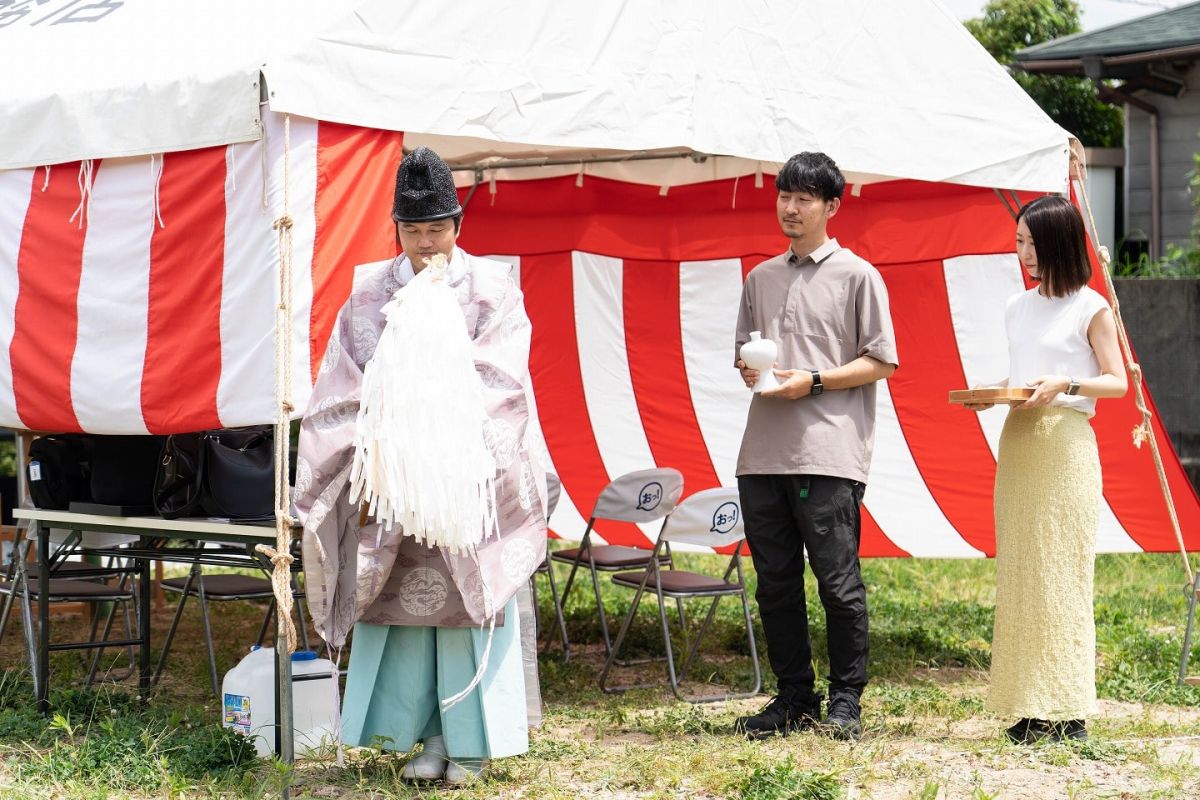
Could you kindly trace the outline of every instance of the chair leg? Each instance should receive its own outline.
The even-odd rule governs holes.
[[[557,587],[557,582],[554,574],[553,563],[548,560],[548,565],[547,574],[549,586],[550,586],[556,619],[562,643],[564,655],[569,651],[569,640],[563,612],[563,603],[561,602]],[[547,636],[547,643],[549,640],[549,636]]]
[[[17,567],[11,588],[13,592],[21,591],[21,607],[23,632],[26,644],[30,668],[33,678],[35,697],[41,698],[40,688],[38,662],[32,615],[32,603],[25,566],[28,555],[29,542],[27,538],[22,544],[19,554],[20,562]]]
[[[193,582],[199,571],[199,566],[195,564],[189,574],[179,598],[179,603],[166,637],[155,672],[151,681],[151,685],[157,685],[164,669],[168,654],[186,603]]]
[[[298,585],[294,576],[291,582],[291,586],[293,593],[293,602],[298,618],[302,643],[304,649],[309,650],[310,646],[307,629],[307,623],[303,607],[303,599],[295,597],[295,593],[299,591]]]
[[[640,585],[637,589],[629,611],[623,621],[611,651],[608,656],[599,678],[600,689],[607,693],[620,693],[632,688],[641,688],[641,685],[636,686],[608,686],[607,682],[608,676],[613,666],[617,661],[620,648],[626,638],[646,590],[652,570],[647,570]]]
[[[1187,585],[1184,590],[1189,594],[1187,619],[1181,656],[1178,680],[1178,685],[1183,686],[1187,677],[1187,669],[1189,661],[1191,648],[1198,600],[1197,591],[1200,586],[1200,576],[1197,576],[1194,582]]]
[[[666,663],[669,681],[673,692],[678,699],[685,699],[680,692],[674,663],[673,650],[671,642],[669,626],[664,597],[662,593],[661,582],[656,580],[656,592],[660,619],[666,651]]]
[[[261,625],[257,639],[257,645],[261,648],[264,644],[266,633],[274,617],[276,608],[276,601],[273,595],[269,603],[268,608]]]
[[[5,571],[5,578],[9,584],[11,590],[4,596],[2,615],[0,619],[0,641],[1,643],[8,626],[10,617],[16,597],[17,578],[22,550],[23,536],[19,527],[11,553],[10,561]]]
[[[210,679],[213,695],[220,698],[220,692],[218,680],[214,646],[212,636],[203,578],[201,574],[198,584],[198,595],[203,629],[206,641],[208,655]]]
[[[606,655],[611,655],[612,648],[606,614],[601,596],[598,575],[595,567],[594,560],[589,549],[589,564],[594,593],[599,620],[601,632],[605,647]]]
[[[100,641],[105,641],[109,638],[116,612],[117,601],[110,603],[105,618],[105,622],[102,634],[98,640],[96,636],[99,619],[98,613],[94,618],[89,641],[95,642]],[[105,648],[99,647],[93,650],[84,684],[89,687],[94,683],[97,670]]]

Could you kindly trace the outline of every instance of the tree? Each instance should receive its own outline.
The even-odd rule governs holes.
[[[1123,139],[1123,119],[1121,110],[1100,101],[1096,86],[1086,78],[1067,76],[1030,74],[1011,67],[1016,52],[1020,49],[1081,31],[1079,4],[1074,0],[989,0],[981,18],[969,20],[964,24],[980,44],[1000,63],[1009,69],[1015,80],[1054,121],[1077,137],[1085,146],[1120,147]]]

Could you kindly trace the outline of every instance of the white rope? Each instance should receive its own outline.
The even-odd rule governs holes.
[[[43,167],[45,171],[44,182],[41,191],[43,192],[47,191],[50,181],[51,165],[44,165]]]
[[[86,219],[90,219],[90,208],[92,192],[94,181],[94,162],[90,159],[81,160],[77,182],[80,194],[80,203],[68,221],[74,221],[79,216],[78,228],[83,229]]]
[[[1183,562],[1189,585],[1194,586],[1195,576],[1186,547],[1158,443],[1151,424],[1152,415],[1146,403],[1143,386],[1143,373],[1141,367],[1134,359],[1127,332],[1120,311],[1120,305],[1110,271],[1110,255],[1107,249],[1098,242],[1095,223],[1085,186],[1085,174],[1082,160],[1072,153],[1072,163],[1076,172],[1081,200],[1088,216],[1092,241],[1097,254],[1110,300],[1119,340],[1128,371],[1132,377],[1135,391],[1135,402],[1142,418],[1132,431],[1134,446],[1140,449],[1143,442],[1149,442],[1160,486]]]
[[[158,154],[156,161],[156,156],[152,153],[150,162],[152,173],[154,177],[154,196],[153,201],[154,215],[160,228],[166,228],[161,214],[160,191],[161,181],[165,166],[165,154]]]
[[[292,235],[293,221],[289,214],[290,116],[284,116],[283,192],[282,215],[272,224],[278,235],[280,285],[274,330],[275,342],[275,369],[274,382],[277,406],[274,441],[276,545],[272,547],[262,544],[257,545],[256,550],[268,556],[273,566],[271,580],[277,604],[277,628],[285,633],[288,654],[296,651],[297,635],[292,618],[293,599],[290,568],[294,559],[290,554],[293,520],[290,514],[290,486],[288,480],[288,469],[292,404],[291,342],[292,336],[291,321],[292,271],[293,242]]]
[[[482,582],[486,619],[488,626],[487,639],[475,673],[471,680],[464,689],[450,697],[443,699],[440,705],[442,712],[447,711],[467,697],[481,682],[488,668],[491,650],[494,638],[496,617],[498,611],[494,606],[494,597],[486,581]],[[512,620],[508,620],[508,624],[512,625]],[[482,580],[482,570],[480,574]],[[476,566],[478,562],[476,557]]]

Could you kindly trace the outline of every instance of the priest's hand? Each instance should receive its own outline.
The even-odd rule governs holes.
[[[813,380],[812,372],[808,370],[774,369],[774,374],[781,384],[777,387],[761,391],[761,397],[776,398],[793,400],[807,397],[811,392]]]

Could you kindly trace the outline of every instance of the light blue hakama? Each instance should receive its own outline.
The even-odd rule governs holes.
[[[492,759],[521,754],[529,750],[525,678],[522,660],[518,603],[514,597],[504,609],[504,624],[496,627],[485,673],[477,688],[449,710],[440,711],[440,701],[462,691],[473,678],[487,643],[488,631],[477,628],[441,628],[357,623],[354,629],[343,708],[343,740],[347,745],[374,746],[405,753],[427,737],[442,734],[450,758]]]

